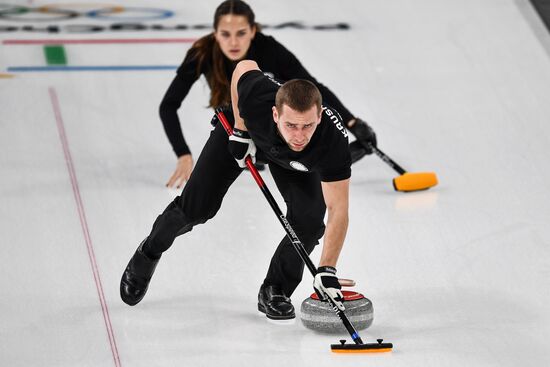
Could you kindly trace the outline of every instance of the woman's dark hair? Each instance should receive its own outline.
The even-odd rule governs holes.
[[[214,32],[199,39],[193,44],[192,49],[195,53],[198,61],[198,66],[197,71],[199,75],[202,72],[204,65],[210,63],[212,70],[206,72],[205,75],[208,83],[211,89],[211,95],[209,105],[211,107],[219,107],[230,103],[230,87],[229,78],[225,72],[224,63],[225,55],[224,55],[215,39]],[[255,21],[255,17],[254,13],[248,4],[241,0],[226,0],[219,5],[215,11],[213,25],[216,31],[220,20],[222,16],[231,14],[236,15],[245,16],[251,27],[255,27],[259,31],[259,26]]]

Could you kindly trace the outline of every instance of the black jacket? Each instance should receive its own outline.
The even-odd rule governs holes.
[[[272,37],[257,32],[252,42],[245,58],[256,61],[263,72],[272,74],[274,78],[283,81],[294,79],[308,79],[317,85],[323,97],[323,104],[328,105],[336,109],[346,123],[354,117],[328,88],[321,84],[313,77],[309,73],[292,53]],[[184,139],[177,111],[192,86],[200,75],[207,75],[211,70],[211,66],[205,62],[202,70],[198,71],[198,63],[191,48],[178,70],[176,76],[170,85],[160,105],[160,116],[166,133],[175,153],[179,156],[191,153]],[[236,63],[224,57],[226,75],[229,81]]]

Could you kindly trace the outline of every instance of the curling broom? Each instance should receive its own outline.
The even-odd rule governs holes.
[[[392,168],[401,175],[393,179],[393,186],[396,191],[409,192],[425,190],[438,184],[438,180],[436,174],[433,172],[408,172],[400,166],[377,147],[369,143],[368,148],[372,149],[374,153],[378,156]]]

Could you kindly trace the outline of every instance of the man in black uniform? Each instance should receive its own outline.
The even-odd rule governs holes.
[[[181,195],[176,198],[156,220],[148,237],[140,244],[122,276],[120,290],[123,301],[130,305],[136,305],[144,296],[153,273],[162,253],[170,247],[177,236],[191,230],[194,225],[206,222],[216,214],[229,187],[242,171],[247,155],[268,162],[271,173],[287,206],[286,217],[301,240],[307,252],[311,253],[324,233],[324,242],[317,276],[314,280],[314,288],[322,297],[329,296],[343,309],[342,298],[335,267],[347,232],[349,184],[351,173],[347,134],[340,116],[332,109],[321,106],[321,93],[310,81],[293,80],[281,85],[261,72],[254,61],[244,60],[236,66],[231,83],[231,93],[234,117],[234,133],[229,139],[220,123],[213,130]],[[286,235],[276,250],[258,296],[258,309],[272,319],[290,319],[296,316],[289,298],[302,279],[304,265]],[[326,229],[323,220],[327,208],[328,214]]]

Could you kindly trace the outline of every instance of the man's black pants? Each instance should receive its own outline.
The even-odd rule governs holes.
[[[212,132],[201,153],[192,173],[181,194],[165,210],[156,220],[143,250],[149,255],[158,256],[169,248],[176,237],[189,231],[196,225],[204,223],[216,214],[228,189],[242,171],[227,149],[228,136],[219,122]],[[326,210],[319,175],[314,172],[303,172],[286,169],[268,161],[271,173],[281,194],[285,201],[287,208],[286,218],[292,226],[308,253],[311,253],[324,233],[324,216]],[[301,281],[304,268],[303,263],[286,234],[273,255],[264,283],[266,285],[279,285],[286,295],[290,296]]]

